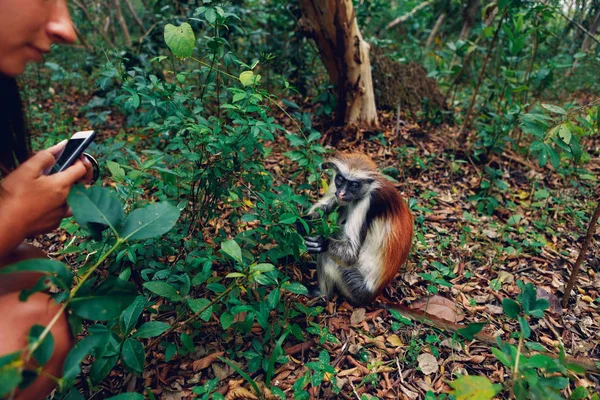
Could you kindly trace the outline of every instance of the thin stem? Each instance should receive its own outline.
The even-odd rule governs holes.
[[[102,255],[99,259],[81,278],[79,282],[71,291],[68,299],[62,304],[60,309],[54,316],[50,322],[34,343],[29,348],[28,353],[24,359],[28,362],[35,351],[36,351],[49,333],[52,328],[57,322],[61,315],[65,310],[68,305],[75,296],[77,292],[83,284],[89,277],[104,261],[110,254],[116,250],[118,246],[123,243],[122,239],[118,238],[114,246],[107,252]]]
[[[518,376],[519,368],[519,364],[522,346],[523,344],[523,336],[521,333],[519,340],[515,361],[514,369],[512,379],[513,377],[513,388]]]

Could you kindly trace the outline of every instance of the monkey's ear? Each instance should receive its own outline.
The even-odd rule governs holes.
[[[336,170],[336,172],[339,172],[337,168],[333,162],[328,161],[321,163],[321,167],[323,170],[332,169]]]

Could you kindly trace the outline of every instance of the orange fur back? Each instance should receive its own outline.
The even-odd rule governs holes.
[[[383,269],[378,286],[378,293],[382,291],[386,286],[390,284],[399,270],[407,261],[412,241],[413,231],[413,218],[407,205],[402,197],[393,185],[383,177],[379,177],[381,188],[377,190],[374,195],[372,207],[380,207],[378,214],[375,218],[382,218],[388,221],[390,228],[384,245],[385,253],[383,257]]]

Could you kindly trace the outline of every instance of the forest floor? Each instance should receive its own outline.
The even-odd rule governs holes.
[[[329,383],[310,393],[312,398],[359,398],[364,393],[387,399],[423,399],[426,392],[448,393],[449,384],[458,374],[485,375],[494,383],[508,382],[511,372],[492,355],[490,343],[480,340],[457,339],[452,330],[476,322],[485,322],[483,334],[497,336],[516,345],[519,325],[503,313],[502,298],[515,299],[519,291],[517,280],[534,283],[539,295],[549,300],[550,308],[542,319],[533,319],[531,341],[557,355],[562,343],[566,353],[597,373],[574,377],[578,385],[593,391],[600,387],[599,365],[600,355],[600,282],[598,259],[600,238],[596,235],[580,272],[575,293],[565,310],[559,305],[571,266],[577,257],[596,198],[585,198],[590,189],[583,190],[550,170],[541,168],[517,152],[511,151],[489,157],[487,165],[502,172],[500,178],[509,186],[506,190],[492,189],[483,197],[479,189],[483,175],[482,168],[451,149],[458,135],[458,127],[445,125],[427,128],[410,121],[399,123],[393,114],[381,113],[381,133],[353,131],[351,137],[335,142],[336,149],[366,152],[390,175],[395,175],[397,188],[411,204],[415,219],[415,238],[408,265],[375,304],[362,308],[353,307],[340,299],[327,303],[324,312],[312,320],[336,338],[317,345],[315,339],[302,344],[290,339],[285,349],[290,361],[278,367],[272,382],[291,396],[293,383],[305,374],[307,362],[317,360],[319,346],[330,352],[341,394],[334,394]],[[142,377],[136,377],[117,367],[103,383],[97,398],[126,389],[141,391],[148,386],[158,398],[170,400],[194,398],[191,388],[217,376],[221,382],[220,392],[232,399],[252,398],[243,388],[250,389],[246,382],[232,369],[217,359],[238,337],[224,338],[217,320],[203,325],[203,343],[196,343],[195,353],[165,362],[162,346],[147,350],[146,368]],[[385,302],[396,303],[411,309],[424,310],[435,318],[413,320],[411,326],[399,323],[385,307]],[[288,143],[282,138],[276,141],[266,165],[284,176],[294,167],[283,155]],[[585,165],[592,175],[600,176],[600,141],[596,139],[585,144],[593,159]],[[314,271],[301,265],[284,266],[294,279],[307,283],[314,280]],[[62,246],[67,234],[59,232],[39,240],[39,245],[52,252]],[[107,137],[124,129],[124,119],[112,114],[104,131]],[[499,205],[491,217],[477,211],[478,203],[496,199]],[[323,129],[325,145],[331,144],[339,132]],[[206,233],[226,225],[213,220]],[[302,296],[287,294],[302,302],[310,300]],[[257,325],[252,334],[261,335],[261,329]],[[306,327],[307,322],[300,317],[299,324]],[[291,124],[283,119],[279,122],[285,126]],[[265,377],[253,376],[258,383]],[[70,107],[75,114],[78,107]]]

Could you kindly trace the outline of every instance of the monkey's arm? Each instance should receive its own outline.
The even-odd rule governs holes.
[[[332,239],[328,241],[327,251],[330,257],[342,266],[351,266],[357,263],[361,247],[360,238],[345,237],[341,239]]]
[[[353,265],[357,262],[362,241],[359,233],[356,237],[344,235],[342,238],[325,238],[321,236],[315,237],[307,237],[305,240],[308,252],[313,253],[320,253],[327,252],[329,257],[341,266],[345,267],[349,267]]]
[[[311,217],[318,217],[317,209],[323,210],[325,214],[329,214],[333,210],[337,204],[337,200],[335,194],[335,185],[333,181],[332,181],[328,188],[328,189],[324,196],[318,202],[313,205],[309,211],[308,216]]]

